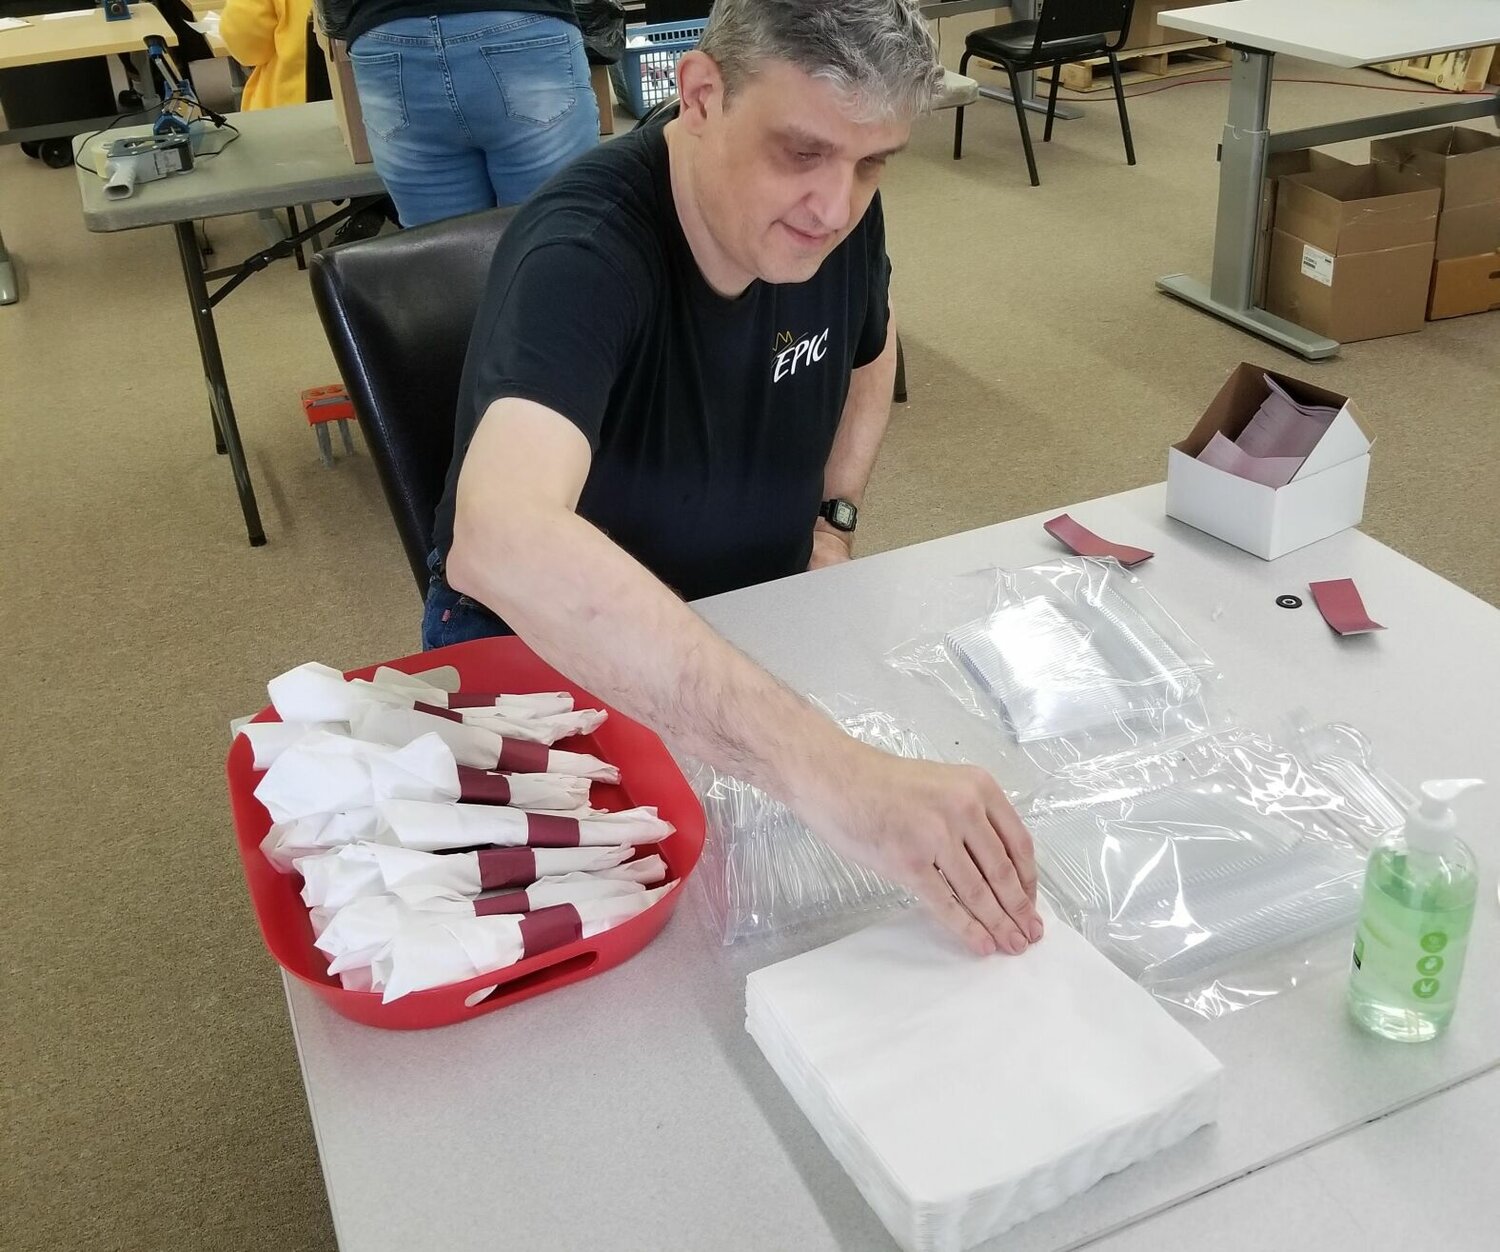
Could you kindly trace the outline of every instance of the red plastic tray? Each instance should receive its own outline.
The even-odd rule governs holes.
[[[652,804],[676,829],[658,848],[677,887],[644,912],[607,931],[458,984],[416,992],[383,1006],[380,993],[347,991],[327,970],[327,959],[315,946],[308,912],[300,897],[301,876],[280,873],[268,862],[259,847],[271,824],[268,812],[252,794],[264,772],[253,770],[249,741],[237,735],[227,758],[226,770],[237,843],[256,916],[268,950],[285,970],[309,986],[335,1011],[360,1023],[390,1029],[422,1029],[455,1023],[599,973],[628,959],[653,939],[669,919],[703,850],[705,823],[702,807],[660,739],[644,726],[610,709],[611,716],[595,733],[562,741],[558,747],[592,753],[620,767],[623,776],[620,786],[594,785],[593,805],[612,810]],[[409,673],[449,664],[459,670],[462,690],[492,692],[569,691],[580,707],[609,707],[550,667],[515,637],[465,643],[383,663]],[[372,678],[376,666],[350,671],[348,677]],[[256,716],[255,721],[278,720],[269,707]]]

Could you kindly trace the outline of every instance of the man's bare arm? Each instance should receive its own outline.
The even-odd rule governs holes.
[[[1034,908],[1035,874],[1030,839],[995,782],[981,770],[894,759],[860,744],[724,640],[635,560],[574,512],[591,462],[587,440],[573,424],[541,405],[515,398],[495,402],[481,421],[466,456],[458,485],[454,540],[445,565],[449,584],[492,608],[551,663],[689,753],[760,787],[793,807],[821,835],[856,859],[916,890],[949,927],[977,951],[1021,951],[1041,930]]]
[[[889,422],[896,371],[896,329],[893,317],[889,322],[886,343],[879,357],[852,372],[850,386],[824,476],[824,499],[843,498],[860,507]],[[848,560],[852,552],[853,535],[840,531],[821,518],[815,522],[813,552],[809,567],[814,569]]]

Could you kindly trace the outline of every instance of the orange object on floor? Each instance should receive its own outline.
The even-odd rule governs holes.
[[[333,462],[331,440],[324,424],[338,420],[345,451],[352,454],[354,449],[347,423],[356,417],[345,389],[337,384],[306,389],[301,392],[301,402],[309,425],[313,427],[318,442],[320,459],[326,468],[332,468]]]

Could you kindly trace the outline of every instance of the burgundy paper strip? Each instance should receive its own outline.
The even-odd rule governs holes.
[[[475,900],[473,904],[475,916],[487,916],[505,914],[518,914],[530,912],[530,903],[526,890],[506,892],[492,897]]]
[[[481,848],[476,855],[481,888],[486,890],[532,884],[537,878],[535,855],[530,847]]]
[[[450,693],[447,706],[451,709],[478,708],[494,708],[498,694],[474,693]]]
[[[1152,557],[1155,553],[1140,548],[1114,543],[1104,539],[1086,528],[1065,513],[1045,522],[1043,528],[1077,555],[1092,557],[1113,557],[1126,567],[1137,565]]]
[[[489,772],[469,766],[457,765],[461,801],[499,805],[508,805],[511,801],[511,786],[509,777],[505,774]]]
[[[1346,578],[1309,583],[1310,589],[1321,613],[1328,625],[1341,636],[1366,633],[1387,629],[1370,617],[1352,579]]]
[[[417,701],[413,703],[413,710],[429,715],[442,718],[450,721],[462,723],[463,719],[462,715],[447,708]]]
[[[545,745],[503,737],[496,768],[503,771],[517,773],[547,773],[551,750]]]
[[[578,819],[549,814],[526,812],[527,843],[534,847],[576,847],[580,845],[581,833]]]
[[[582,922],[576,908],[569,904],[550,907],[525,915],[519,925],[523,946],[523,959],[563,946],[582,937]]]

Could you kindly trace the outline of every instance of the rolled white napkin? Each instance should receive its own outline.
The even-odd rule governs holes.
[[[253,755],[253,769],[265,771],[287,750],[311,733],[344,734],[346,729],[345,723],[335,722],[275,722],[245,723],[236,733],[243,736],[250,742]]]
[[[649,806],[577,817],[548,813],[530,813],[511,808],[468,804],[434,804],[405,800],[391,800],[376,807],[384,826],[379,842],[391,842],[424,851],[495,846],[559,847],[638,845],[660,842],[675,830]]]
[[[458,772],[453,753],[438,734],[423,735],[398,749],[323,731],[312,731],[281,752],[253,792],[269,812],[274,822],[283,823],[314,814],[342,812],[375,804],[387,799],[457,800],[460,793]]]
[[[552,881],[535,883],[523,890],[506,891],[473,899],[453,892],[407,891],[358,898],[333,913],[321,926],[315,924],[316,946],[331,958],[330,971],[336,973],[360,964],[370,964],[378,950],[409,925],[429,923],[436,915],[466,917],[526,914],[548,908],[622,896],[644,895],[649,889],[641,883],[586,874],[562,875]]]
[[[358,897],[402,890],[449,891],[472,897],[484,891],[519,886],[571,873],[594,873],[653,885],[665,877],[665,865],[655,856],[624,864],[634,852],[633,847],[533,848],[527,847],[491,848],[469,853],[436,854],[376,843],[357,843],[297,859],[294,866],[303,878],[302,899],[311,907],[341,907]]]
[[[342,722],[352,724],[369,708],[425,709],[429,714],[450,716],[452,720],[486,725],[498,732],[529,741],[551,743],[569,735],[590,733],[608,717],[604,710],[577,710],[569,693],[478,694],[467,697],[436,683],[386,667],[377,670],[374,680],[347,680],[337,668],[310,661],[277,676],[268,683],[268,693],[279,716],[288,723]],[[448,675],[439,669],[430,673],[448,682]]]
[[[370,706],[364,709],[350,726],[358,739],[399,747],[429,733],[438,733],[449,746],[460,764],[480,769],[510,772],[571,774],[609,783],[619,782],[619,770],[592,755],[549,749],[542,741],[529,741],[501,734],[487,726],[466,724],[413,709]]]
[[[298,859],[313,856],[331,848],[392,837],[386,829],[378,811],[373,806],[340,813],[310,815],[289,822],[273,824],[260,845],[262,853],[280,872],[291,874]]]
[[[644,892],[566,904],[523,915],[471,916],[456,915],[403,927],[371,962],[372,985],[383,992],[383,1002],[388,1003],[414,991],[451,984],[510,966],[523,959],[598,934],[650,908],[675,886],[675,881]]]

